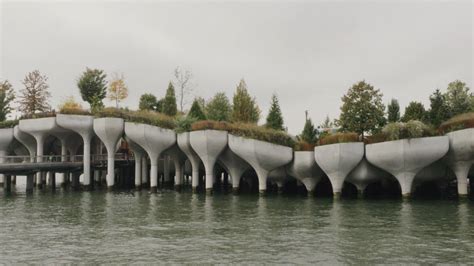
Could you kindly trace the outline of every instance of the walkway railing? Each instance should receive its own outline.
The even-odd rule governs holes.
[[[0,163],[5,164],[10,164],[33,163],[50,163],[73,162],[83,162],[84,156],[82,155],[76,155],[72,156],[68,155],[63,156],[61,155],[45,155],[41,156],[0,156]],[[107,161],[107,154],[95,154],[91,156],[91,163],[98,163]],[[128,156],[130,155],[122,153],[118,153],[114,156],[116,161],[121,161],[134,160],[133,156]]]

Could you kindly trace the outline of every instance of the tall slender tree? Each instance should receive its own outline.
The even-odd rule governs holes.
[[[450,109],[452,117],[453,116],[471,111],[472,95],[469,88],[465,85],[467,84],[461,81],[457,80],[448,84],[446,95],[446,101]]]
[[[276,94],[273,94],[271,100],[271,104],[269,112],[266,121],[266,127],[271,128],[277,130],[284,130],[284,126],[283,125],[284,123],[280,106],[278,98]]]
[[[430,96],[430,110],[428,111],[428,115],[429,121],[432,125],[437,127],[443,122],[447,120],[451,117],[449,105],[446,102],[446,96],[441,93],[439,89],[435,89],[437,90]]]
[[[162,112],[167,115],[171,116],[175,116],[177,113],[177,106],[176,101],[175,90],[173,85],[172,82],[169,82],[169,84],[163,103]]]
[[[427,114],[425,109],[422,103],[414,101],[413,101],[409,103],[409,104],[405,109],[404,115],[403,116],[401,120],[404,122],[407,122],[411,120],[426,121]]]
[[[14,100],[15,96],[13,88],[11,84],[8,80],[4,80],[3,82],[0,82],[0,121],[5,121],[7,117],[7,115],[11,113],[12,110],[11,105],[12,101]]]
[[[225,94],[225,93],[221,92],[220,93],[216,93],[213,98],[209,101],[206,107],[207,118],[210,120],[221,121],[230,121],[230,119],[232,108],[230,104],[229,100]]]
[[[111,81],[110,80],[108,96],[111,101],[115,101],[116,106],[117,110],[119,108],[119,104],[120,102],[128,97],[128,89],[126,84],[125,83],[125,79],[123,75],[119,76],[118,74],[114,74],[114,75]]]
[[[382,94],[379,89],[376,89],[371,85],[364,81],[360,81],[352,86],[342,98],[343,103],[339,120],[339,123],[343,130],[352,131],[361,134],[363,138],[365,133],[372,133],[382,128],[386,121],[384,115],[385,106],[382,102]]]
[[[174,72],[175,80],[175,85],[177,86],[178,92],[179,103],[180,111],[183,112],[184,108],[184,107],[187,103],[187,97],[192,91],[192,85],[191,81],[193,76],[191,71],[187,69],[181,69],[180,67],[176,67]]]
[[[233,100],[232,121],[236,122],[240,122],[257,123],[260,117],[260,110],[257,104],[255,99],[250,96],[247,90],[247,86],[244,80],[242,79],[236,89],[236,91],[234,94]]]
[[[302,132],[299,136],[299,139],[311,144],[316,143],[317,139],[318,132],[311,120],[312,119],[308,118],[305,123],[304,128]]]
[[[390,103],[387,106],[387,119],[389,123],[394,122],[399,122],[400,120],[400,107],[398,102],[396,99],[392,99]]]
[[[106,96],[107,90],[107,83],[106,79],[107,77],[103,70],[86,68],[86,69],[78,80],[77,85],[80,91],[82,99],[90,104],[91,110],[94,111],[104,107],[103,100]]]
[[[197,99],[195,99],[187,116],[191,118],[193,118],[197,121],[206,119],[206,115],[203,110],[204,109],[201,105]]]
[[[38,70],[34,70],[26,75],[23,81],[24,88],[20,92],[18,99],[19,111],[28,116],[40,112],[47,112],[51,110],[51,106],[49,105],[48,101],[51,96],[47,82],[48,78],[44,75],[41,74]]]

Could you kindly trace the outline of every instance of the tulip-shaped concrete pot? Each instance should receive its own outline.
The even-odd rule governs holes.
[[[21,143],[28,151],[29,155],[32,160],[36,153],[36,142],[34,138],[30,135],[20,130],[18,125],[16,126],[15,126],[13,131],[14,137],[17,141]]]
[[[314,194],[315,187],[324,175],[324,173],[321,168],[317,165],[315,160],[314,151],[295,151],[294,154],[294,158],[291,164],[287,168],[288,173],[304,184],[309,194]]]
[[[226,131],[210,130],[203,130],[201,131],[194,131],[190,133],[190,143],[193,149],[200,158],[204,165],[206,174],[205,183],[207,193],[212,193],[214,181],[214,167],[217,160],[219,156],[224,150],[227,146],[228,140],[228,134]]]
[[[193,149],[191,145],[190,138],[190,132],[185,132],[177,135],[177,143],[179,148],[184,152],[188,159],[191,165],[192,171],[192,189],[193,193],[196,193],[199,182],[199,170],[200,164],[201,162],[199,157],[195,151]]]
[[[183,182],[183,175],[184,165],[187,158],[185,154],[179,149],[177,145],[173,145],[172,147],[165,151],[165,153],[169,155],[172,162],[173,162],[175,171],[174,186],[176,191],[181,191],[181,189]]]
[[[403,197],[410,197],[411,194],[413,181],[416,175],[420,170],[443,157],[448,152],[449,146],[449,139],[445,136],[439,137],[432,137],[408,139],[384,142],[375,144],[366,145],[366,159],[372,164],[392,174],[398,181],[400,185]]]
[[[364,156],[364,144],[360,142],[353,142],[349,143],[340,143],[314,147],[315,157],[316,162],[327,175],[331,183],[333,191],[333,195],[336,199],[340,197],[344,182],[348,174],[357,166]]]
[[[469,128],[471,129],[467,129],[451,132],[446,135],[449,139],[449,150],[446,156],[446,161],[448,165],[454,172],[456,176],[458,189],[458,196],[464,197],[468,195],[468,184],[467,179],[469,171],[474,161],[474,128]]]
[[[386,172],[374,166],[368,162],[366,158],[363,158],[360,162],[349,174],[346,179],[347,181],[356,186],[358,192],[358,196],[362,198],[365,188],[371,183],[376,182],[385,178],[389,178],[390,175]]]
[[[92,116],[78,115],[72,115],[58,114],[56,117],[56,123],[61,127],[69,130],[75,132],[81,136],[83,143],[83,183],[85,188],[89,188],[91,185],[91,164],[90,160],[91,154],[91,140],[94,134],[93,123],[94,125],[94,119]]]
[[[141,147],[141,146],[132,141],[127,135],[125,139],[128,144],[130,149],[133,153],[134,154],[135,166],[135,174],[134,172],[135,177],[134,179],[135,189],[138,190],[141,188],[142,180],[142,159],[144,156],[146,152]]]
[[[239,188],[240,180],[244,172],[252,167],[246,162],[234,153],[227,147],[221,155],[220,155],[218,159],[223,165],[230,176],[232,181],[232,187],[233,193],[237,193]]]
[[[158,160],[161,154],[176,143],[176,133],[172,130],[144,124],[127,122],[125,125],[125,135],[145,150],[149,156],[151,165],[150,174],[150,191],[154,193],[157,191],[158,177]]]
[[[8,149],[14,138],[13,133],[13,128],[2,128],[4,129],[0,129],[0,163],[4,163],[5,161],[5,156],[7,156]],[[5,178],[4,174],[0,174],[0,184],[3,184]]]
[[[104,144],[106,148],[107,152],[107,186],[109,190],[113,189],[115,182],[115,154],[117,145],[123,134],[124,130],[124,120],[120,118],[98,118],[93,120],[93,127],[94,131],[97,136]]]
[[[257,140],[234,136],[229,134],[229,147],[231,151],[251,165],[256,172],[259,180],[259,190],[261,194],[265,194],[267,187],[267,180],[269,172],[275,169],[286,165],[292,161],[293,157],[293,152],[292,148]]]

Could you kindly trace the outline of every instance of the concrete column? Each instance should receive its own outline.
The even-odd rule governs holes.
[[[142,161],[142,155],[137,155],[139,154],[135,153],[135,189],[139,190],[141,187],[142,179],[141,175]]]
[[[197,166],[193,165],[192,168],[192,189],[193,193],[197,193],[197,191],[199,184],[199,165]]]
[[[12,177],[12,184],[15,185],[16,185],[16,181],[17,177],[18,176],[14,175]]]
[[[37,150],[36,158],[36,162],[39,163],[43,162],[43,157],[42,157],[44,154],[43,147],[44,149],[44,136],[41,134],[35,134],[36,144],[37,142],[36,152]],[[41,189],[43,186],[42,178],[43,174],[42,172],[37,172],[36,177],[37,181],[36,182],[37,186]]]
[[[175,172],[175,177],[174,182],[175,190],[180,191],[183,183],[183,175],[182,170],[183,166],[181,165],[180,164],[178,160],[174,160]]]
[[[79,190],[80,186],[80,184],[79,180],[80,176],[79,173],[72,173],[72,183],[71,185],[74,190]]]
[[[142,177],[141,180],[142,183],[140,184],[144,185],[148,184],[148,165],[147,158],[144,154],[141,161],[142,165],[140,166],[142,167],[141,174]]]
[[[149,158],[151,159],[150,179],[150,190],[152,193],[156,193],[157,192],[158,176],[158,161],[157,157],[156,159]]]
[[[53,192],[54,190],[55,192],[56,186],[56,174],[54,172],[50,171],[50,186]]]
[[[30,175],[27,175],[26,189],[26,193],[31,194],[29,193],[33,193],[33,187],[34,179],[34,175],[32,174],[28,174]]]
[[[92,186],[91,179],[91,146],[91,137],[89,136],[83,136],[83,144],[84,142],[83,149],[83,181],[85,189],[89,190]]]
[[[10,191],[11,193],[11,175],[5,175],[5,179],[4,186],[5,191],[9,193]]]
[[[165,186],[169,186],[171,182],[170,171],[170,161],[169,156],[165,155],[166,156],[163,156],[164,167],[163,172],[164,180],[164,184]]]
[[[471,162],[456,162],[452,165],[451,169],[455,172],[457,183],[458,196],[463,197],[467,197],[468,195],[468,181],[467,179],[470,168],[472,164]]]

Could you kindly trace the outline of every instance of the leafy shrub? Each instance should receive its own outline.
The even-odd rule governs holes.
[[[406,123],[400,122],[390,123],[385,126],[382,131],[382,135],[378,136],[379,137],[378,142],[387,141],[397,140],[401,139],[414,138],[426,137],[435,135],[434,130],[422,122],[415,120],[411,120]],[[385,141],[379,138],[385,135]]]
[[[18,126],[19,120],[8,120],[0,122],[0,128],[12,128],[16,126],[17,124]]]
[[[344,133],[346,132],[337,132],[339,133],[330,134],[324,137],[319,139],[318,145],[326,145],[340,143],[357,142],[361,141],[359,139],[359,135],[356,133],[350,132]]]
[[[470,128],[474,128],[474,112],[468,112],[470,113],[466,113],[458,115],[457,115],[446,121],[441,124],[438,130],[441,134],[443,134],[458,130]]]
[[[226,131],[233,135],[259,140],[269,142],[275,144],[291,147],[295,146],[295,142],[287,133],[280,131],[271,129],[253,124],[241,123],[236,123],[232,124],[227,122],[221,121],[214,121],[206,120],[204,121],[200,121],[193,123],[191,127],[191,131],[205,130],[209,129],[216,130],[221,130]]]
[[[191,131],[192,129],[192,124],[196,122],[197,121],[196,118],[187,116],[179,116],[180,117],[177,117],[175,122],[176,124],[175,132],[180,133]]]
[[[20,119],[34,119],[39,118],[54,117],[56,116],[56,112],[53,110],[49,112],[45,112],[30,114],[26,115],[26,114],[21,116]]]

